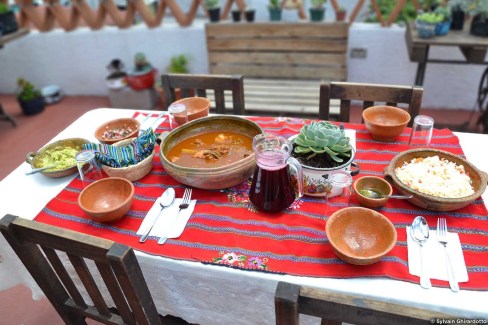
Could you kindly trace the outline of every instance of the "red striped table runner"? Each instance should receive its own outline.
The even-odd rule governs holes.
[[[72,181],[36,216],[35,220],[88,234],[110,239],[133,247],[138,250],[166,257],[220,265],[242,269],[304,276],[345,278],[364,277],[384,277],[418,283],[418,277],[409,274],[408,269],[406,234],[405,230],[416,215],[424,215],[431,226],[435,225],[438,217],[446,217],[451,231],[459,233],[470,281],[459,284],[463,289],[488,290],[488,215],[487,210],[481,198],[465,208],[450,212],[436,212],[421,209],[404,200],[390,200],[387,205],[379,210],[393,222],[398,232],[398,240],[393,250],[378,263],[368,266],[355,266],[344,263],[335,256],[325,236],[325,205],[321,199],[306,196],[298,200],[286,211],[276,214],[257,213],[250,209],[247,197],[250,181],[220,192],[194,189],[193,196],[198,202],[183,234],[177,239],[168,239],[165,245],[158,245],[154,239],[140,244],[136,233],[144,217],[159,196],[169,187],[174,187],[179,198],[183,195],[184,187],[169,176],[160,164],[159,156],[155,154],[153,170],[145,177],[135,183],[135,198],[129,214],[114,224],[101,224],[91,221],[77,205],[77,197],[83,187],[78,177]],[[383,175],[383,170],[395,155],[409,148],[407,144],[410,129],[406,129],[395,143],[387,144],[374,141],[363,125],[353,125],[345,124],[346,128],[355,129],[357,153],[355,160],[361,167],[361,175]],[[266,131],[288,137],[298,133],[301,127],[311,121],[295,118],[249,117]],[[458,138],[449,130],[434,130],[432,147],[461,155],[463,154]],[[162,123],[156,132],[169,130],[168,121]],[[448,282],[433,280],[433,285],[447,287]]]

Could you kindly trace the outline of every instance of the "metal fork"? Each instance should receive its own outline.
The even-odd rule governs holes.
[[[180,212],[183,210],[188,208],[190,204],[192,192],[192,188],[186,188],[184,192],[183,199],[182,203],[179,206],[179,210],[177,216],[171,225],[169,226],[165,236],[160,237],[159,241],[158,239],[158,244],[164,244],[168,238],[167,236],[169,232],[170,228],[171,229],[178,218]]]
[[[453,267],[451,262],[447,248],[448,240],[447,227],[447,223],[445,218],[438,218],[437,227],[437,238],[438,242],[444,246],[444,250],[446,258],[446,267],[448,275],[449,282],[452,292],[459,292],[459,287],[458,283],[455,279]]]

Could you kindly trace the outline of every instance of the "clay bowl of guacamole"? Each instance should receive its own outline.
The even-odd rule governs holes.
[[[45,146],[37,152],[29,152],[26,157],[26,162],[30,164],[33,169],[41,168],[51,166],[53,167],[42,171],[41,173],[47,177],[58,178],[73,174],[78,172],[75,160],[75,156],[82,148],[82,144],[90,143],[88,140],[80,138],[68,138],[51,143]]]

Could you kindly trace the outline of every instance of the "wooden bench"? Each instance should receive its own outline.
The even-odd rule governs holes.
[[[319,97],[320,81],[345,81],[347,76],[347,52],[349,27],[347,23],[278,22],[260,23],[221,23],[207,24],[205,28],[210,74],[244,75],[244,93],[246,110],[249,114],[317,116],[319,107]],[[338,107],[332,107],[331,112],[338,114]]]

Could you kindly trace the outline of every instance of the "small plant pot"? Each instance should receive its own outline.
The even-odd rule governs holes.
[[[134,90],[141,90],[148,89],[154,87],[157,72],[156,68],[152,70],[141,74],[131,74],[127,76],[127,81],[129,86]]]
[[[347,13],[346,11],[342,10],[343,11],[338,11],[335,13],[336,19],[336,21],[341,22],[345,21]]]
[[[309,10],[310,16],[310,20],[314,22],[320,22],[324,20],[325,12],[325,8],[310,8]]]
[[[339,195],[342,189],[333,187],[329,179],[330,176],[338,172],[348,172],[352,176],[358,175],[360,172],[360,168],[358,164],[354,162],[355,154],[355,150],[352,148],[350,159],[339,166],[328,168],[320,168],[308,166],[302,163],[303,177],[303,189],[304,195],[319,197],[327,196],[330,198]],[[294,135],[288,139],[292,142],[299,135]]]
[[[282,17],[282,9],[269,8],[270,20],[273,21],[281,21]]]
[[[239,10],[236,10],[232,11],[232,18],[233,22],[240,22],[241,20],[241,11]]]
[[[23,101],[25,100],[18,99],[18,101],[21,107],[23,114],[28,116],[37,114],[43,111],[45,107],[46,103],[45,105],[44,97],[37,97],[37,98],[27,101]]]
[[[423,22],[417,22],[417,29],[418,37],[425,39],[431,38],[436,35],[435,34],[436,24],[427,23]]]
[[[209,9],[208,12],[210,20],[210,22],[215,23],[220,21],[220,7],[218,8]]]
[[[15,32],[18,30],[18,26],[17,21],[15,15],[13,11],[8,11],[0,14],[0,35],[4,35]]]
[[[436,24],[435,31],[435,35],[439,36],[443,36],[447,34],[448,34],[451,25],[451,21],[446,21],[448,22],[443,22]]]
[[[470,30],[470,34],[477,36],[486,37],[488,37],[488,17],[484,17],[483,15],[479,14],[475,16],[474,16],[472,20]]]
[[[453,30],[462,30],[464,26],[465,13],[463,11],[459,10],[453,10],[451,16],[451,24],[450,29]]]
[[[245,14],[245,18],[247,22],[254,22],[255,20],[255,10],[253,9],[249,10],[246,10]]]

